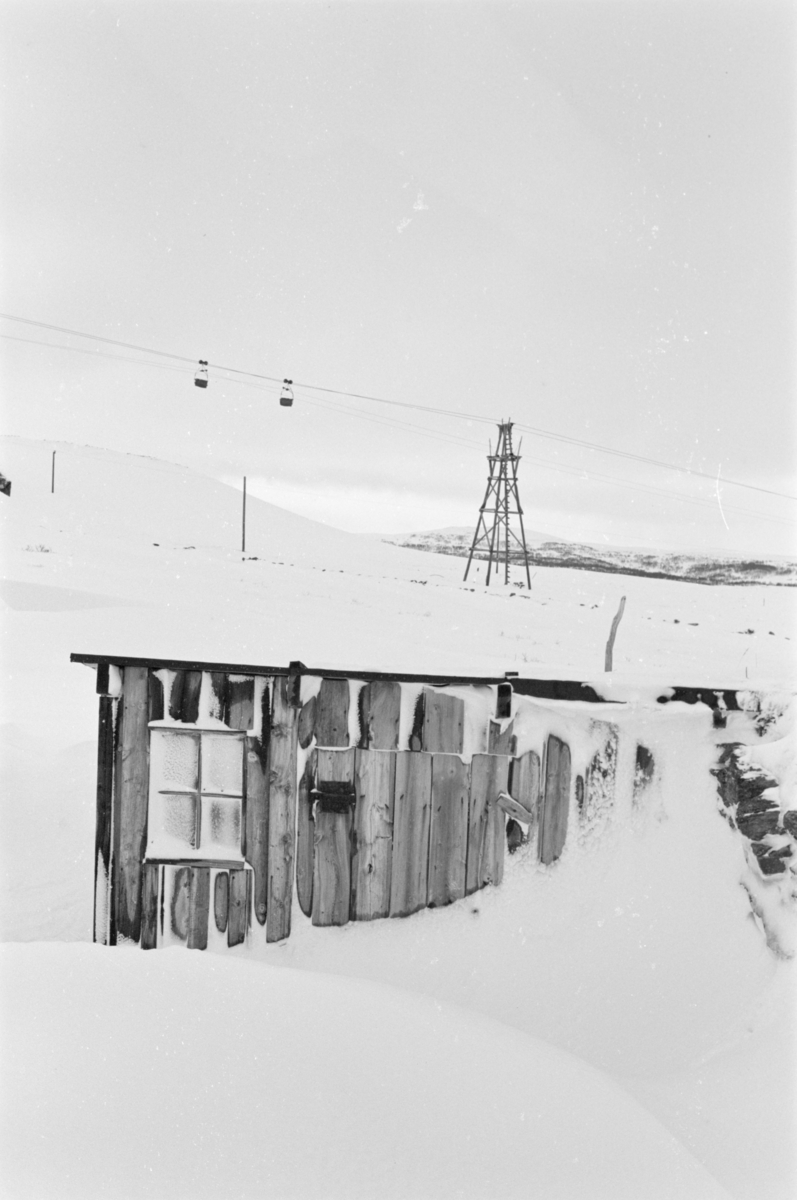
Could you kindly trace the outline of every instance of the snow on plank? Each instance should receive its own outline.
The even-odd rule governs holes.
[[[144,856],[148,800],[148,670],[140,667],[126,667],[124,673],[124,688],[121,720],[118,806],[114,823],[114,864],[116,903],[115,908],[115,934],[139,942],[141,927],[141,867]]]

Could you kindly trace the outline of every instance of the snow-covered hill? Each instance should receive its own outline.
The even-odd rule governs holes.
[[[552,538],[547,535],[526,530],[528,561],[533,568],[545,566],[677,580],[710,585],[725,584],[743,585],[762,584],[797,586],[797,563],[785,559],[695,555],[613,547],[599,547]],[[386,541],[398,546],[468,558],[475,530],[461,527],[452,528],[385,537]],[[518,549],[510,549],[511,570],[517,586],[524,586],[523,555]],[[481,547],[473,557],[483,560],[489,556]]]
[[[4,938],[18,941],[71,940],[71,947],[17,946],[5,950],[7,1071],[4,1133],[16,1195],[164,1195],[190,1175],[193,1194],[208,1194],[220,1181],[235,1195],[525,1196],[533,1179],[546,1197],[711,1196],[784,1200],[791,1194],[790,1057],[794,965],[771,952],[742,885],[746,868],[741,838],[719,812],[711,769],[720,737],[705,706],[651,704],[658,685],[677,683],[787,693],[794,689],[794,589],[735,588],[539,567],[531,591],[461,581],[462,561],[338,532],[249,497],[247,555],[240,554],[240,493],[171,464],[65,445],[56,448],[56,493],[50,493],[51,444],[3,440],[0,467],[13,482],[11,498],[0,496],[4,551],[0,826]],[[602,828],[585,829],[553,868],[513,855],[502,887],[410,918],[320,930],[298,921],[288,944],[249,947],[262,961],[239,962],[169,950],[155,955],[90,948],[97,703],[92,672],[68,662],[71,651],[240,662],[376,668],[423,672],[529,675],[601,680],[606,637],[621,594],[628,598],[615,649],[614,690],[639,697],[632,724],[663,766],[659,782]],[[786,712],[761,748],[781,773],[784,794],[797,783]],[[108,1133],[118,1097],[134,1098],[135,1152]],[[103,1174],[98,1147],[110,1144],[111,1175]],[[415,1169],[442,1183],[423,1193]],[[131,1029],[117,1050],[106,1031]],[[34,1134],[43,1136],[52,1155],[35,1153]],[[383,1131],[398,1129],[404,1151]]]

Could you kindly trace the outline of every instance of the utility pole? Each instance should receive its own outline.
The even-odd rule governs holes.
[[[245,475],[243,478],[243,498],[242,521],[242,553],[245,553],[246,545],[246,506],[247,484]]]
[[[489,585],[494,563],[497,572],[501,558],[501,537],[503,533],[504,583],[509,583],[510,538],[522,551],[527,578],[527,584],[530,590],[530,574],[523,522],[523,512],[519,498],[517,474],[520,457],[512,448],[512,421],[499,423],[499,437],[495,454],[488,453],[489,477],[464,577],[466,581],[475,551],[480,548],[488,549],[487,585]],[[510,527],[511,515],[517,515],[520,527],[520,538]]]
[[[55,465],[56,451],[53,449],[52,456],[51,481],[51,494],[55,493],[54,492],[55,472]]]

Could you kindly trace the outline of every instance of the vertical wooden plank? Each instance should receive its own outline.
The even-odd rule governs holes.
[[[108,695],[101,695],[99,703],[95,843],[95,891],[93,940],[101,944],[107,944],[109,935],[108,920],[110,893],[110,866],[115,754],[114,749],[115,723],[118,701]]]
[[[371,681],[363,687],[359,697],[361,737],[359,745],[363,749],[392,751],[398,749],[399,728],[401,704],[401,685],[394,681]]]
[[[219,871],[216,876],[214,890],[214,918],[217,930],[222,934],[227,930],[229,902],[229,875],[227,871]]]
[[[209,903],[210,891],[210,867],[196,867],[191,869],[189,898],[188,948],[204,950],[207,946],[208,936]]]
[[[146,863],[143,868],[142,875],[142,922],[141,943],[142,949],[152,949],[157,947],[158,898],[159,865],[155,863]]]
[[[488,884],[498,885],[503,877],[505,835],[505,816],[497,801],[498,794],[508,787],[509,757],[486,754],[475,754],[471,762],[466,883],[466,892],[470,893]]]
[[[312,915],[313,893],[313,869],[315,832],[313,810],[314,801],[311,793],[315,782],[316,766],[316,752],[312,751],[308,756],[298,789],[297,813],[296,883],[298,900],[302,912],[308,917]]]
[[[432,796],[431,803],[428,896],[429,906],[445,905],[464,896],[466,879],[469,773],[468,766],[456,754],[434,754],[432,758]]]
[[[246,737],[244,822],[245,840],[245,857],[253,871],[254,905],[255,918],[260,925],[265,925],[267,916],[269,832],[269,728],[266,728],[263,739],[251,736]]]
[[[317,697],[313,696],[305,703],[300,712],[298,727],[298,741],[301,748],[306,749],[310,744],[313,738],[316,712]]]
[[[148,677],[149,703],[149,721],[159,721],[164,719],[164,690],[162,680],[150,669]]]
[[[406,916],[426,906],[427,899],[432,770],[432,756],[422,752],[401,751],[396,756],[390,906],[390,916]]]
[[[170,901],[170,927],[173,934],[184,942],[188,937],[190,905],[191,867],[180,867],[174,871],[172,881],[172,891]]]
[[[141,930],[141,871],[146,841],[148,786],[148,716],[149,710],[148,687],[148,672],[146,668],[127,666],[124,670],[119,762],[119,784],[113,821],[114,841],[114,876],[113,883],[116,938],[122,937],[139,942]]]
[[[528,840],[532,842],[538,836],[541,792],[540,783],[540,757],[535,751],[531,750],[513,760],[510,776],[509,794],[523,806],[532,816],[527,831]]]
[[[298,711],[290,702],[287,676],[276,676],[274,686],[269,757],[268,879],[266,941],[273,942],[289,937],[290,931],[295,837]]]
[[[424,688],[424,716],[422,749],[428,752],[462,754],[464,741],[464,701],[456,697]]]
[[[539,842],[539,859],[546,865],[560,857],[566,838],[570,794],[571,770],[570,751],[568,745],[552,734],[548,739],[545,758],[545,782],[540,821]]]
[[[516,740],[513,729],[514,722],[510,721],[502,730],[502,723],[491,719],[489,724],[488,739],[488,753],[499,755],[513,755],[516,747]]]
[[[176,671],[172,684],[169,709],[172,719],[194,724],[197,720],[202,677],[202,671]],[[127,667],[124,672],[134,669],[141,669]]]
[[[254,678],[250,677],[242,679],[229,679],[227,691],[224,721],[232,730],[247,731],[253,729],[254,705]]]
[[[393,801],[395,778],[395,752],[357,749],[355,761],[355,783],[356,795],[351,884],[352,890],[351,917],[356,920],[368,920],[388,916],[390,904],[393,816]]]
[[[229,707],[228,698],[228,677],[226,673],[220,672],[210,672],[210,715],[224,722]]]
[[[312,923],[317,926],[343,925],[349,921],[351,897],[351,845],[353,825],[353,813],[350,807],[337,812],[324,807],[323,801],[318,800],[315,815],[312,910]],[[316,750],[316,770],[319,790],[326,782],[354,784],[355,753],[353,748],[345,751],[322,749]]]
[[[349,745],[348,726],[349,700],[349,684],[347,679],[328,679],[324,678],[321,684],[316,703],[315,724],[315,735],[318,746],[327,747],[345,747]]]
[[[229,894],[228,917],[228,947],[244,944],[248,922],[249,892],[248,877],[249,873],[242,869],[231,869],[229,875]]]

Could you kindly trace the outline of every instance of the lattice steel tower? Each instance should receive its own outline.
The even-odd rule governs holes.
[[[488,457],[490,473],[464,577],[466,581],[475,551],[481,546],[489,550],[486,583],[489,585],[494,562],[497,573],[503,553],[505,582],[509,583],[510,555],[510,537],[522,552],[529,590],[530,576],[523,521],[523,511],[519,499],[517,473],[520,456],[512,450],[512,422],[499,423],[499,437],[495,454],[491,448]],[[511,515],[518,515],[520,528],[520,539],[510,528]],[[488,524],[487,515],[492,515],[492,523]]]

